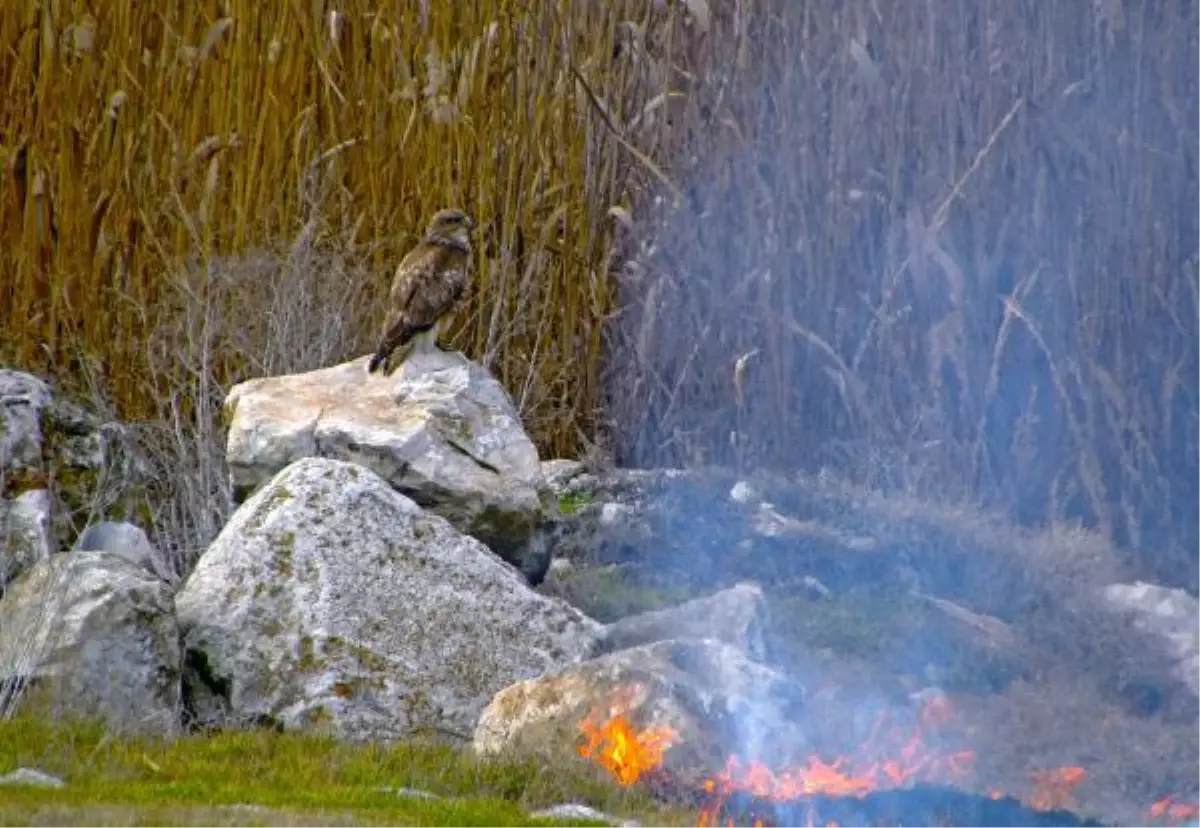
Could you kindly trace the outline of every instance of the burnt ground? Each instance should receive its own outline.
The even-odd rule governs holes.
[[[761,505],[729,498],[733,476],[645,473],[568,491],[572,523],[555,553],[572,563],[543,584],[542,591],[563,597],[603,621],[674,603],[746,580],[760,583],[768,595],[770,660],[804,685],[810,711],[807,745],[797,747],[829,759],[859,750],[879,712],[902,717],[915,711],[914,693],[936,687],[948,697],[956,714],[941,732],[948,749],[974,750],[973,774],[955,783],[964,790],[985,794],[997,791],[1031,802],[1038,792],[1034,773],[1081,766],[1088,775],[1073,788],[1070,808],[1111,824],[1158,824],[1146,810],[1166,794],[1194,803],[1200,791],[1200,709],[1195,694],[1171,677],[1174,661],[1101,606],[1096,597],[1103,585],[1131,578],[1116,550],[1096,536],[1072,527],[1033,532],[964,509],[871,495],[849,488],[774,480],[757,486],[771,506],[775,530],[761,532]]]

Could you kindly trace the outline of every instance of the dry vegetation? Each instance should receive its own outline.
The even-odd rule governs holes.
[[[689,155],[673,173],[684,191],[685,208],[653,215],[653,251],[642,251],[625,271],[622,334],[608,360],[635,392],[612,397],[620,453],[657,461],[832,468],[882,489],[899,489],[939,499],[975,499],[1033,521],[1083,519],[1113,533],[1160,576],[1195,584],[1197,536],[1197,6],[1118,3],[879,3],[801,4],[791,14],[751,26],[753,76],[710,74],[704,93],[690,99],[704,125],[685,137]],[[738,66],[732,45],[725,66]]]
[[[391,267],[433,209],[458,202],[482,222],[476,294],[451,341],[493,369],[515,396],[544,455],[569,455],[600,439],[626,464],[714,463],[811,469],[823,464],[878,487],[985,502],[1029,521],[1083,519],[1110,531],[1161,576],[1195,585],[1197,533],[1197,11],[1194,3],[958,3],[741,1],[392,3],[77,3],[25,0],[0,7],[0,165],[0,360],[94,385],[123,418],[147,422],[148,448],[164,468],[196,468],[156,508],[163,531],[202,544],[226,509],[215,409],[230,382],[267,372],[301,370],[367,352]]]

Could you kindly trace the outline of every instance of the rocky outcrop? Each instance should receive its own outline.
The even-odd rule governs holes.
[[[0,586],[6,569],[11,579],[22,566],[12,562],[35,560],[42,555],[29,549],[45,547],[52,551],[70,546],[78,525],[90,514],[119,518],[130,516],[140,501],[147,473],[135,450],[133,441],[126,427],[108,421],[55,391],[49,383],[31,374],[0,368]]]
[[[36,564],[8,588],[0,602],[0,688],[9,693],[34,690],[39,703],[78,714],[100,717],[119,732],[171,733],[177,725],[181,698],[179,635],[169,589],[161,579],[120,556],[105,551],[56,554]]]
[[[1112,701],[1144,712],[1163,709],[1185,719],[1197,702],[1195,692],[1178,684],[1179,665],[1187,665],[1186,639],[1167,647],[1149,646],[1133,628],[1133,614],[1114,613],[1103,589],[1127,580],[1120,551],[1100,534],[1061,524],[1036,532],[968,507],[869,491],[838,480],[834,475],[746,476],[722,469],[671,470],[591,469],[575,462],[544,462],[542,471],[560,506],[552,553],[557,563],[541,588],[605,622],[680,602],[744,580],[760,584],[771,605],[766,644],[779,665],[802,671],[811,653],[828,650],[844,656],[865,657],[911,682],[933,681],[953,691],[993,692],[1052,667],[1087,673]]]
[[[1200,694],[1200,602],[1184,590],[1138,581],[1126,584],[1112,584],[1104,589],[1104,597],[1115,613],[1132,618],[1133,625],[1143,636],[1148,646],[1159,648],[1177,662],[1173,676],[1185,684],[1194,694]]]
[[[1120,571],[1119,557],[1111,544],[1087,532],[1027,533],[990,515],[957,506],[886,495],[837,480],[832,475],[783,477],[760,473],[748,478],[727,469],[612,469],[592,472],[579,463],[548,461],[542,464],[544,478],[560,506],[553,556],[592,566],[626,565],[657,573],[662,581],[705,586],[747,580],[772,587],[805,588],[806,579],[813,578],[834,594],[880,580],[955,600],[986,601],[972,609],[999,616],[1019,598],[1040,587],[1088,583],[1111,583]]]
[[[457,353],[437,351],[410,357],[390,376],[367,376],[365,358],[308,373],[251,380],[233,387],[225,403],[230,425],[227,453],[232,483],[242,499],[290,463],[309,456],[349,461],[369,468],[403,494],[485,544],[536,583],[544,576],[550,559],[537,528],[543,519],[539,458],[506,391],[486,370]]]
[[[469,739],[479,713],[502,687],[578,662],[594,644],[600,625],[566,604],[534,593],[517,572],[474,538],[461,534],[447,521],[424,510],[366,467],[336,460],[309,458],[290,464],[240,506],[181,589],[176,602],[190,667],[187,686],[193,714],[203,723],[270,720],[288,728],[318,728],[349,738],[398,738],[418,732],[458,733]]]
[[[8,584],[39,561],[46,560],[54,550],[54,541],[51,531],[51,495],[46,489],[32,489],[22,493],[11,500],[0,499],[0,595]]]
[[[4,469],[6,476],[39,476],[43,471],[43,454],[46,437],[44,422],[54,402],[54,397],[48,384],[34,375],[0,368],[0,468]]]
[[[762,589],[755,584],[741,583],[730,588],[668,608],[625,617],[607,625],[592,654],[598,655],[668,639],[712,639],[738,647],[755,659],[764,660],[766,656],[765,633],[767,622],[767,608]]]
[[[741,649],[713,640],[692,639],[661,642],[623,650],[514,685],[498,693],[480,717],[472,745],[484,757],[508,752],[552,756],[582,742],[584,721],[598,727],[618,714],[637,731],[670,728],[665,764],[670,770],[688,772],[721,767],[731,754],[755,756],[769,763],[784,764],[803,741],[792,725],[803,718],[803,688],[770,667],[751,661]]]

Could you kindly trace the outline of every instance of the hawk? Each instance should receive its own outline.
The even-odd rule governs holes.
[[[461,209],[449,208],[438,211],[430,220],[423,239],[405,256],[396,269],[389,297],[389,309],[376,350],[366,368],[369,375],[384,366],[396,348],[405,348],[405,357],[415,349],[428,350],[437,346],[438,329],[443,329],[468,288],[471,253],[470,232],[476,225]]]

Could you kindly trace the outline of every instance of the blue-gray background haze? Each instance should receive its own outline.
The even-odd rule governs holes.
[[[1112,532],[1139,575],[1197,590],[1198,480],[1197,51],[1197,3],[928,0],[924,2],[766,0],[748,32],[735,10],[714,8],[710,38],[728,45],[725,66],[672,105],[696,109],[704,132],[676,208],[665,190],[659,215],[640,218],[627,240],[635,261],[622,272],[623,312],[613,324],[607,383],[617,462],[634,466],[727,464],[802,473],[825,468],[876,488],[984,505],[1032,525],[1073,520]]]

